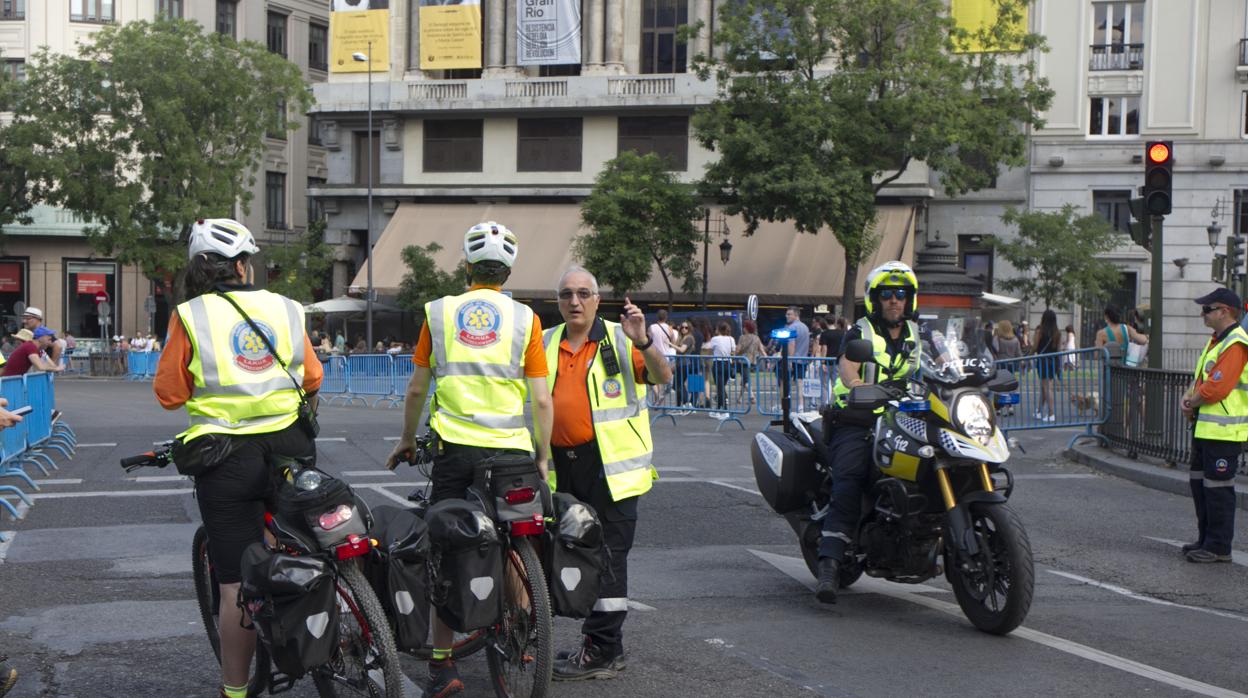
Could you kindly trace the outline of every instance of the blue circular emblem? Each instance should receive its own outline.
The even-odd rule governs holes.
[[[488,301],[475,299],[460,307],[456,316],[456,340],[462,344],[476,348],[482,348],[490,346],[499,341],[498,329],[501,321],[501,315],[499,309]]]
[[[250,326],[246,321],[239,321],[232,329],[230,333],[230,344],[235,365],[245,371],[257,373],[267,370],[275,364],[275,360],[269,351],[264,341]],[[276,346],[276,333],[271,326],[259,320],[254,321],[268,339],[272,345]]]
[[[1225,459],[1218,459],[1215,463],[1214,470],[1218,473],[1226,473],[1229,468],[1229,462]]]
[[[609,398],[617,398],[621,395],[622,391],[621,385],[619,380],[613,378],[604,379],[602,386],[603,393]]]

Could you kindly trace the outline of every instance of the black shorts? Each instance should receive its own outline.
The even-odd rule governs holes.
[[[439,440],[434,457],[434,463],[430,476],[432,489],[430,502],[434,503],[444,499],[464,498],[469,487],[473,484],[477,465],[494,456],[502,454],[514,454],[531,456],[531,452],[514,449],[503,449],[469,446]]]
[[[263,540],[263,518],[267,502],[273,497],[277,482],[277,471],[269,464],[272,457],[315,458],[315,445],[295,423],[283,430],[264,434],[237,436],[235,449],[224,463],[195,479],[196,497],[209,540],[209,555],[219,584],[229,584],[241,581],[240,562],[243,551],[252,543]]]

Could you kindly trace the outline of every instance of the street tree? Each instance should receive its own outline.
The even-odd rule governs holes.
[[[312,100],[298,67],[255,42],[239,41],[204,29],[195,22],[165,18],[155,22],[138,21],[103,27],[72,55],[54,54],[44,47],[27,64],[27,78],[15,107],[15,123],[26,126],[29,139],[19,150],[18,163],[41,183],[47,203],[73,211],[87,223],[85,234],[95,249],[124,263],[137,265],[157,282],[185,265],[185,237],[196,218],[231,216],[238,205],[246,212],[269,134],[283,134],[299,126],[294,118],[307,112]]]
[[[5,226],[14,223],[29,223],[28,212],[36,201],[37,193],[26,169],[21,163],[22,143],[29,139],[20,124],[0,123],[0,236]],[[8,71],[0,71],[0,114],[13,111],[22,87],[20,82],[9,76]]]
[[[1121,271],[1116,265],[1102,256],[1120,247],[1127,241],[1103,216],[1096,214],[1080,215],[1078,207],[1068,204],[1058,211],[1038,211],[1024,212],[1011,208],[1002,217],[1002,222],[1018,230],[1012,239],[994,239],[992,243],[996,253],[1025,275],[1001,280],[1001,285],[1006,289],[1020,294],[1027,300],[1041,300],[1045,307],[1068,307],[1089,298],[1104,298],[1120,284]]]
[[[442,250],[442,246],[434,241],[424,246],[414,245],[406,246],[402,251],[402,258],[408,269],[401,281],[398,295],[396,301],[399,306],[416,314],[418,324],[423,317],[425,304],[443,296],[463,294],[466,290],[467,270],[464,260],[451,272],[447,272],[438,266],[434,256]]]
[[[721,198],[728,214],[742,216],[751,235],[762,221],[788,220],[804,234],[829,229],[844,249],[843,307],[853,308],[858,269],[878,247],[875,203],[882,190],[920,162],[937,172],[944,191],[953,197],[988,185],[1001,167],[1025,164],[1027,129],[1039,127],[1053,93],[1037,72],[1033,56],[1044,47],[1042,37],[1025,31],[1027,0],[997,0],[995,18],[976,28],[959,27],[950,16],[948,0],[745,0],[721,3],[713,39],[716,55],[695,57],[695,69],[700,79],[717,79],[718,99],[693,117],[694,134],[699,143],[716,154],[702,181],[702,195]]]
[[[267,289],[303,303],[313,302],[313,292],[325,286],[326,275],[333,265],[333,249],[324,242],[325,223],[323,219],[312,222],[305,232],[286,244],[266,246],[262,252],[275,273],[267,284]]]
[[[679,181],[663,158],[653,153],[639,155],[632,151],[624,151],[608,162],[597,176],[594,189],[581,205],[581,220],[591,231],[575,238],[573,253],[597,279],[619,296],[641,289],[657,268],[665,284],[669,310],[674,300],[673,280],[678,280],[683,291],[692,292],[699,288],[697,253],[703,235],[694,225],[702,213],[693,187]]]

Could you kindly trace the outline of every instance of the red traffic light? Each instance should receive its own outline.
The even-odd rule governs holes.
[[[1148,147],[1147,154],[1149,162],[1159,164],[1167,162],[1171,156],[1171,151],[1169,145],[1163,142],[1155,142]]]

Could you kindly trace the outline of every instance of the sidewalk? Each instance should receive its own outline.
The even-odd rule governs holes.
[[[1132,459],[1091,443],[1080,443],[1062,453],[1069,460],[1090,467],[1095,470],[1129,480],[1150,488],[1189,497],[1191,493],[1187,470],[1171,468],[1150,459]],[[1242,471],[1237,478],[1235,487],[1238,509],[1248,510],[1248,479]]]

